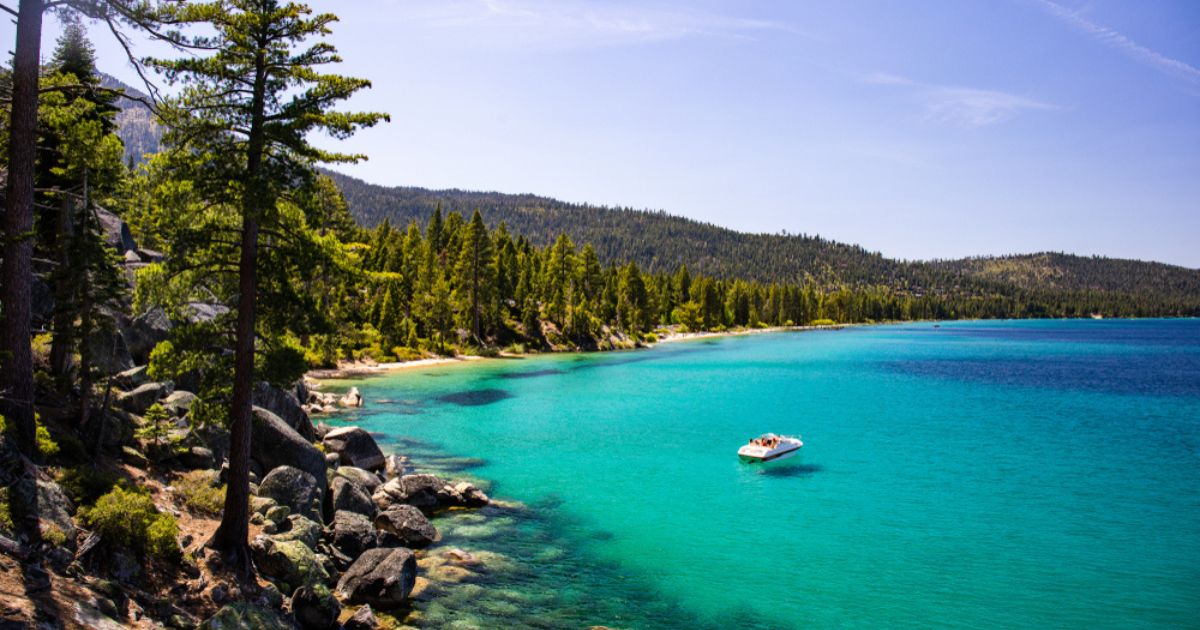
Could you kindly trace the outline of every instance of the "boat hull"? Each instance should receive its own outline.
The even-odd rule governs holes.
[[[765,463],[783,460],[791,457],[798,453],[801,447],[797,447],[788,450],[762,456],[739,454],[739,458],[744,462],[749,463]]]

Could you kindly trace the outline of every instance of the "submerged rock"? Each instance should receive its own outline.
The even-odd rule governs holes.
[[[412,551],[404,548],[384,549],[375,548],[364,552],[343,575],[337,586],[338,593],[350,603],[364,603],[381,610],[389,610],[401,606],[412,590],[415,582],[417,569],[415,557]]]
[[[358,427],[341,427],[327,432],[322,439],[322,443],[327,451],[338,453],[342,464],[348,465],[368,470],[383,470],[385,463],[384,456],[373,437],[366,431]]]
[[[435,542],[438,534],[436,529],[419,509],[410,505],[393,505],[375,517],[374,524],[376,528],[396,538],[404,546],[411,548],[423,548]]]

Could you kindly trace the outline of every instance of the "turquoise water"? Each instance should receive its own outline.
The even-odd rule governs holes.
[[[1200,623],[1200,320],[1089,321],[918,324],[698,340],[623,353],[547,356],[413,370],[357,381],[369,406],[354,422],[395,439],[396,450],[442,461],[493,483],[492,494],[528,503],[529,511],[489,512],[493,527],[443,520],[444,545],[491,550],[513,559],[515,567],[478,576],[472,593],[503,592],[514,604],[482,608],[466,592],[418,603],[426,625],[455,618],[484,627],[577,627],[593,624],[640,628],[701,627],[821,628],[834,627],[1198,627]],[[734,453],[750,437],[765,431],[804,435],[802,455],[767,467],[741,464]]]

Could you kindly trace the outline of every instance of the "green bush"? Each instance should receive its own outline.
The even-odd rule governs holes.
[[[10,533],[14,531],[14,523],[11,512],[10,493],[10,488],[4,487],[0,489],[0,531],[4,531]]]
[[[48,458],[56,456],[59,452],[59,446],[53,439],[44,425],[38,423],[36,427],[36,439],[38,452],[44,457]]]
[[[392,353],[395,357],[397,361],[403,362],[417,360],[421,359],[424,356],[422,352],[409,347],[401,346],[392,348]]]
[[[828,326],[836,324],[832,319],[823,318],[811,321],[810,325],[817,326]]]
[[[36,422],[36,431],[35,435],[37,450],[43,456],[48,458],[56,456],[59,452],[59,446],[51,436],[47,428],[40,421],[39,417]],[[6,420],[4,416],[0,414],[0,435],[8,432],[9,428]]]
[[[223,510],[226,486],[216,484],[217,475],[216,471],[197,470],[184,473],[173,482],[176,494],[183,500],[185,506],[193,512],[204,515],[219,516]]]
[[[93,504],[117,485],[119,478],[116,474],[90,466],[86,465],[67,469],[58,476],[58,482],[71,496],[76,503],[81,506],[88,506]]]
[[[147,493],[117,487],[97,500],[95,506],[81,511],[84,523],[95,530],[106,544],[120,548],[129,548],[161,560],[178,560],[180,553],[177,539],[178,527],[173,516],[158,511],[152,499]]]

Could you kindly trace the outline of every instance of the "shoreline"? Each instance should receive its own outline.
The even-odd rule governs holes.
[[[478,355],[460,355],[449,357],[433,357],[407,361],[385,362],[381,363],[356,361],[350,362],[340,362],[336,368],[309,370],[303,378],[316,381],[343,380],[389,373],[402,370],[508,358],[521,358],[543,355],[575,353],[601,353],[622,350],[646,350],[664,344],[716,338],[787,332],[807,332],[823,330],[839,330],[850,327],[870,326],[879,324],[852,323],[844,324],[793,326],[780,326],[761,328],[747,328],[719,331],[685,332],[671,332],[659,337],[654,342],[641,344],[635,347],[609,350],[586,350],[574,349],[558,351],[532,352],[518,354],[502,353],[496,357],[486,357]]]

